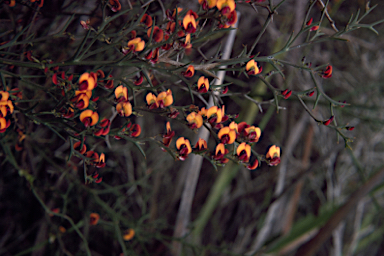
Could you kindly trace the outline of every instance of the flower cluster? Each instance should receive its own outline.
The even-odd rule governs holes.
[[[9,92],[4,91],[0,91],[0,133],[4,133],[11,123],[9,114],[12,114],[14,110],[14,107],[12,102],[9,98]]]

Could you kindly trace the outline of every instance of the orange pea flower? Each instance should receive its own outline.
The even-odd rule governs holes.
[[[194,148],[195,151],[202,151],[207,149],[208,147],[207,148],[207,143],[204,139],[200,138],[199,139],[195,145]]]
[[[259,127],[251,126],[244,129],[247,135],[247,140],[248,138],[249,142],[258,142],[259,139],[261,135],[261,129]]]
[[[141,126],[138,124],[133,124],[131,128],[130,129],[130,135],[128,136],[132,137],[136,137],[140,136],[141,132]]]
[[[186,120],[187,118],[189,128],[193,129],[200,128],[203,124],[203,119],[201,115],[195,112],[191,112],[187,117]]]
[[[85,109],[89,106],[89,101],[92,94],[92,91],[76,91],[75,94],[76,96],[70,100],[73,102],[75,102],[74,106],[80,110]]]
[[[147,27],[151,27],[153,23],[152,17],[147,14],[144,14],[140,21],[140,22],[145,24]]]
[[[173,99],[172,92],[169,88],[166,92],[162,92],[157,96],[156,101],[156,102],[160,108],[163,108],[169,106],[173,103]]]
[[[4,133],[8,127],[9,127],[11,123],[10,120],[6,120],[4,117],[0,117],[0,133]]]
[[[234,121],[230,123],[229,128],[232,130],[236,130],[234,131],[238,132],[238,124]]]
[[[332,77],[332,73],[333,69],[331,65],[328,65],[326,69],[322,74],[323,79],[324,78],[328,78]]]
[[[266,159],[267,159],[269,165],[271,166],[275,166],[279,164],[280,162],[280,148],[275,145],[274,145],[270,147],[266,155]]]
[[[90,216],[90,225],[97,225],[98,222],[100,218],[100,215],[96,213],[91,213]]]
[[[219,143],[216,147],[215,154],[213,157],[214,160],[218,161],[223,164],[227,163],[230,160],[226,158],[225,159],[225,155],[229,153],[228,149],[226,149],[224,144],[223,143]]]
[[[79,90],[82,91],[88,90],[90,91],[94,89],[96,85],[97,81],[97,77],[96,73],[90,72],[92,73],[84,73],[80,76],[79,83]]]
[[[135,52],[139,52],[143,50],[145,46],[145,42],[139,37],[137,37],[129,41],[127,45],[128,45],[128,50],[131,51]]]
[[[212,8],[216,6],[217,2],[217,0],[199,0],[200,5],[202,5],[203,10],[207,10]]]
[[[176,142],[176,146],[179,152],[179,159],[182,161],[184,161],[192,151],[189,140],[184,138],[185,137],[180,137]]]
[[[123,240],[128,241],[132,239],[133,239],[133,238],[135,235],[135,230],[131,228],[125,231],[123,236]]]
[[[316,25],[312,27],[311,26],[310,31],[314,31],[318,30],[320,26],[318,25]]]
[[[0,101],[7,101],[9,97],[9,92],[4,91],[0,91]]]
[[[253,163],[253,164],[246,165],[248,166],[246,167],[250,170],[253,170],[257,168],[258,166],[258,162],[259,164],[258,159],[256,159]]]
[[[102,168],[105,167],[106,163],[105,165],[105,154],[103,153],[101,153],[97,163],[94,165],[98,168]]]
[[[187,34],[185,38],[185,41],[180,44],[180,45],[186,49],[190,49],[192,46],[191,42],[190,44],[191,39],[191,35],[189,34]]]
[[[194,13],[192,13],[189,11],[186,15],[183,20],[183,26],[186,33],[194,33],[196,30],[197,25],[196,21],[196,18],[194,17],[198,16],[192,11]]]
[[[119,102],[116,106],[116,110],[120,116],[128,117],[129,116],[132,114],[132,106],[130,102],[128,101],[126,102]]]
[[[237,156],[238,156],[240,161],[244,162],[248,162],[250,158],[251,154],[251,146],[243,142],[237,148],[237,152],[236,150]]]
[[[209,123],[213,124],[214,123],[218,123],[222,122],[222,109],[217,107],[218,106],[212,106],[207,110],[206,115],[209,122]]]
[[[149,109],[153,109],[158,108],[157,97],[151,92],[146,95],[147,106],[148,104],[149,108]]]
[[[116,100],[118,102],[128,101],[128,93],[127,88],[122,85],[121,85],[117,87],[116,86],[115,93],[114,91]]]
[[[252,59],[247,63],[246,68],[246,70],[249,75],[256,75],[262,72],[262,68],[259,68],[257,64],[254,59]]]
[[[86,152],[87,148],[85,144],[84,142],[83,144],[83,146],[80,150],[79,148],[81,145],[81,141],[78,141],[80,142],[76,142],[73,146],[73,149],[80,152],[82,154],[84,154]]]
[[[225,127],[221,128],[218,134],[218,138],[220,139],[221,143],[226,144],[233,144],[236,139],[236,131],[231,129],[228,127]]]
[[[231,11],[233,12],[229,12],[225,14],[224,13],[225,21],[225,27],[229,27],[234,25],[237,21],[238,20],[237,13],[236,11]]]
[[[233,12],[235,9],[236,5],[234,0],[217,0],[217,1],[216,5],[218,9],[223,13],[221,14],[225,14],[229,12]]]
[[[110,127],[111,123],[109,119],[105,118],[99,123],[99,126],[102,127],[98,130],[94,132],[95,137],[96,136],[99,136],[104,135],[104,136],[108,134],[110,130]]]
[[[120,0],[109,0],[109,4],[110,4],[112,8],[110,9],[114,12],[116,12],[121,10],[121,5],[119,1]]]
[[[98,113],[88,109],[89,110],[84,110],[80,115],[80,120],[85,126],[86,127],[92,126],[96,124],[98,122],[99,118],[99,117]]]
[[[206,78],[203,76],[201,76],[198,80],[198,85],[197,83],[198,88],[198,92],[200,93],[204,93],[208,92],[209,88],[209,82],[208,78]]]
[[[85,153],[85,157],[89,158],[91,159],[86,161],[90,161],[90,164],[94,164],[98,163],[100,158],[99,159],[99,154],[97,152],[93,151],[88,151]]]
[[[184,72],[182,72],[182,75],[185,77],[189,78],[193,76],[195,72],[194,66],[190,65],[186,68],[188,69]]]
[[[164,32],[157,26],[155,26],[154,29],[153,36],[153,40],[156,42],[161,42],[163,39]],[[150,37],[152,29],[152,27],[148,29],[147,32],[148,37]]]
[[[9,0],[4,2],[7,4],[8,4],[9,7],[14,7],[16,5],[16,1],[14,0]]]
[[[1,117],[5,117],[7,114],[8,113],[13,113],[14,109],[14,108],[13,104],[11,100],[1,100],[0,103],[0,115]]]
[[[207,111],[204,106],[203,109],[202,107],[198,113],[203,117],[206,117],[207,115]]]
[[[166,127],[167,133],[165,134],[163,134],[163,141],[162,141],[164,146],[167,147],[169,146],[171,141],[175,134],[175,132],[171,130],[171,127],[169,122],[166,123]]]

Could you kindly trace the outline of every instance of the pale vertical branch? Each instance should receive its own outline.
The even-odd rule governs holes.
[[[192,154],[186,161],[183,166],[181,171],[187,173],[185,177],[185,186],[182,195],[177,217],[175,227],[174,233],[174,237],[180,238],[185,236],[187,233],[187,226],[190,220],[190,216],[191,208],[200,171],[202,165],[203,157],[199,155]],[[229,32],[223,53],[222,59],[229,59],[231,54],[233,45],[237,30],[233,30]],[[173,255],[181,255],[182,245],[179,241],[174,241],[172,245]],[[207,141],[209,137],[209,130],[204,127],[202,127],[199,131],[197,138],[201,138]],[[217,74],[218,79],[215,80],[215,85],[220,85],[223,83],[225,75],[225,71],[219,71]],[[219,93],[218,91],[214,91],[210,97],[208,103],[207,108],[213,106],[214,102],[213,97],[216,97]],[[233,28],[237,28],[238,24],[238,21],[237,22]],[[240,13],[238,13],[238,20],[240,19]],[[220,67],[225,68],[226,66]]]

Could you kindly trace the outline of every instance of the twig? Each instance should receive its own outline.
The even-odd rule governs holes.
[[[325,15],[328,20],[329,21],[331,26],[335,32],[339,32],[340,31],[336,28],[335,23],[331,17],[330,16],[328,12],[328,10],[326,10],[325,5],[322,0],[317,0],[318,4],[319,2],[322,7],[323,8],[324,8]]]

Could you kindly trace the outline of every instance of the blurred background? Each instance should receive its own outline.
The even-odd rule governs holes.
[[[88,136],[86,145],[106,154],[106,167],[98,171],[103,178],[103,183],[84,185],[81,162],[75,160],[67,161],[71,146],[45,126],[26,121],[21,113],[14,114],[24,126],[27,135],[22,152],[9,145],[11,152],[5,151],[7,141],[2,139],[0,182],[0,255],[86,255],[83,243],[87,242],[92,255],[119,255],[125,251],[128,255],[171,255],[177,241],[182,245],[180,255],[294,255],[299,247],[313,237],[342,204],[354,199],[349,196],[383,166],[384,148],[383,79],[384,57],[383,44],[384,25],[380,24],[374,27],[380,34],[362,28],[342,36],[349,41],[328,41],[301,47],[275,57],[296,65],[301,65],[303,58],[314,67],[325,65],[333,65],[333,78],[317,80],[332,99],[350,104],[333,110],[338,124],[356,127],[353,131],[343,132],[354,140],[345,148],[344,140],[332,129],[316,123],[304,109],[296,97],[279,101],[281,108],[277,111],[274,103],[262,105],[262,114],[257,105],[241,96],[246,93],[259,102],[273,99],[273,93],[256,77],[248,77],[227,70],[224,83],[230,83],[228,97],[222,97],[228,115],[240,114],[237,122],[245,121],[262,128],[262,139],[253,149],[263,155],[272,143],[281,147],[281,163],[273,168],[265,164],[253,171],[231,162],[217,170],[205,159],[202,164],[195,193],[191,197],[192,204],[186,235],[180,238],[174,238],[175,226],[184,187],[188,182],[189,162],[176,161],[155,143],[146,142],[142,143],[146,158],[132,142],[110,138],[110,145]],[[0,29],[1,43],[11,39],[34,19],[29,34],[42,39],[31,44],[17,45],[8,50],[16,54],[16,60],[25,61],[22,52],[33,50],[34,56],[59,62],[69,60],[87,32],[80,25],[80,21],[90,19],[91,25],[97,27],[101,22],[102,12],[98,1],[48,0],[36,15],[36,5],[19,0],[13,9],[0,0]],[[355,204],[315,255],[383,255],[384,225],[382,215],[384,203],[383,182]],[[305,0],[286,0],[278,10],[253,52],[265,57],[281,49],[289,38],[290,33],[301,29],[309,2]],[[237,57],[246,45],[249,49],[260,32],[269,12],[263,7],[252,8],[250,4],[238,2],[236,8],[240,15],[231,57]],[[303,91],[315,87],[309,73],[282,63],[280,67],[285,77],[275,74],[268,79],[274,87],[283,90]],[[352,15],[364,13],[367,2],[363,0],[339,1],[333,0],[328,3],[328,11],[339,30],[343,30]],[[183,58],[182,63],[198,63],[215,55],[219,47],[225,45],[228,32],[221,32],[193,45],[192,51]],[[141,138],[156,136],[165,132],[166,117],[143,111],[142,116],[129,117],[143,128]],[[161,85],[172,88],[175,107],[192,103],[188,91],[177,84],[175,79],[154,69],[153,75]],[[158,19],[162,19],[162,8],[173,10],[176,6],[196,11],[200,9],[197,1],[152,1],[147,12]],[[6,80],[11,88],[23,88],[23,97],[30,99],[49,97],[13,77]],[[143,13],[140,6],[146,3],[121,0],[122,10],[129,9],[129,2],[135,9],[116,20],[109,29]],[[172,128],[176,134],[190,139],[193,146],[198,139],[196,134],[180,122],[172,122]],[[19,68],[14,72],[41,76],[33,81],[45,87],[51,86],[51,78],[41,77],[43,73],[40,69]],[[384,2],[371,0],[370,6],[379,5],[361,22],[366,25],[381,19]],[[329,102],[322,97],[313,112],[318,119],[325,120],[331,116]],[[82,239],[67,219],[47,214],[39,199],[50,209],[59,208],[61,213],[70,217],[83,235]],[[92,56],[93,61],[113,60],[122,55],[117,49]],[[116,78],[131,74],[136,68],[104,68]],[[66,72],[79,74],[96,68],[88,65],[62,67]],[[34,178],[34,189],[30,185],[26,175],[15,169],[11,162],[10,152],[19,166]],[[128,242],[118,238],[129,228],[135,229],[135,237]],[[319,30],[327,36],[335,33],[325,18]],[[316,4],[309,15],[316,22],[320,19],[322,6]],[[97,225],[89,225],[89,213],[98,213],[101,217]],[[73,14],[74,19],[70,22],[64,36],[46,36],[58,33]],[[112,116],[111,108],[105,102],[105,108],[99,108],[101,116]],[[274,69],[269,63],[260,62],[264,74]],[[145,106],[145,94],[135,96],[139,106]],[[303,99],[312,110],[316,95]],[[216,146],[212,137],[208,142],[211,152]],[[196,97],[195,104],[202,108],[205,104]],[[294,45],[305,42],[306,33]],[[51,107],[40,104],[37,111]],[[106,44],[99,41],[93,50]],[[7,65],[1,64],[1,70],[7,70]],[[107,8],[106,15],[115,14]]]

